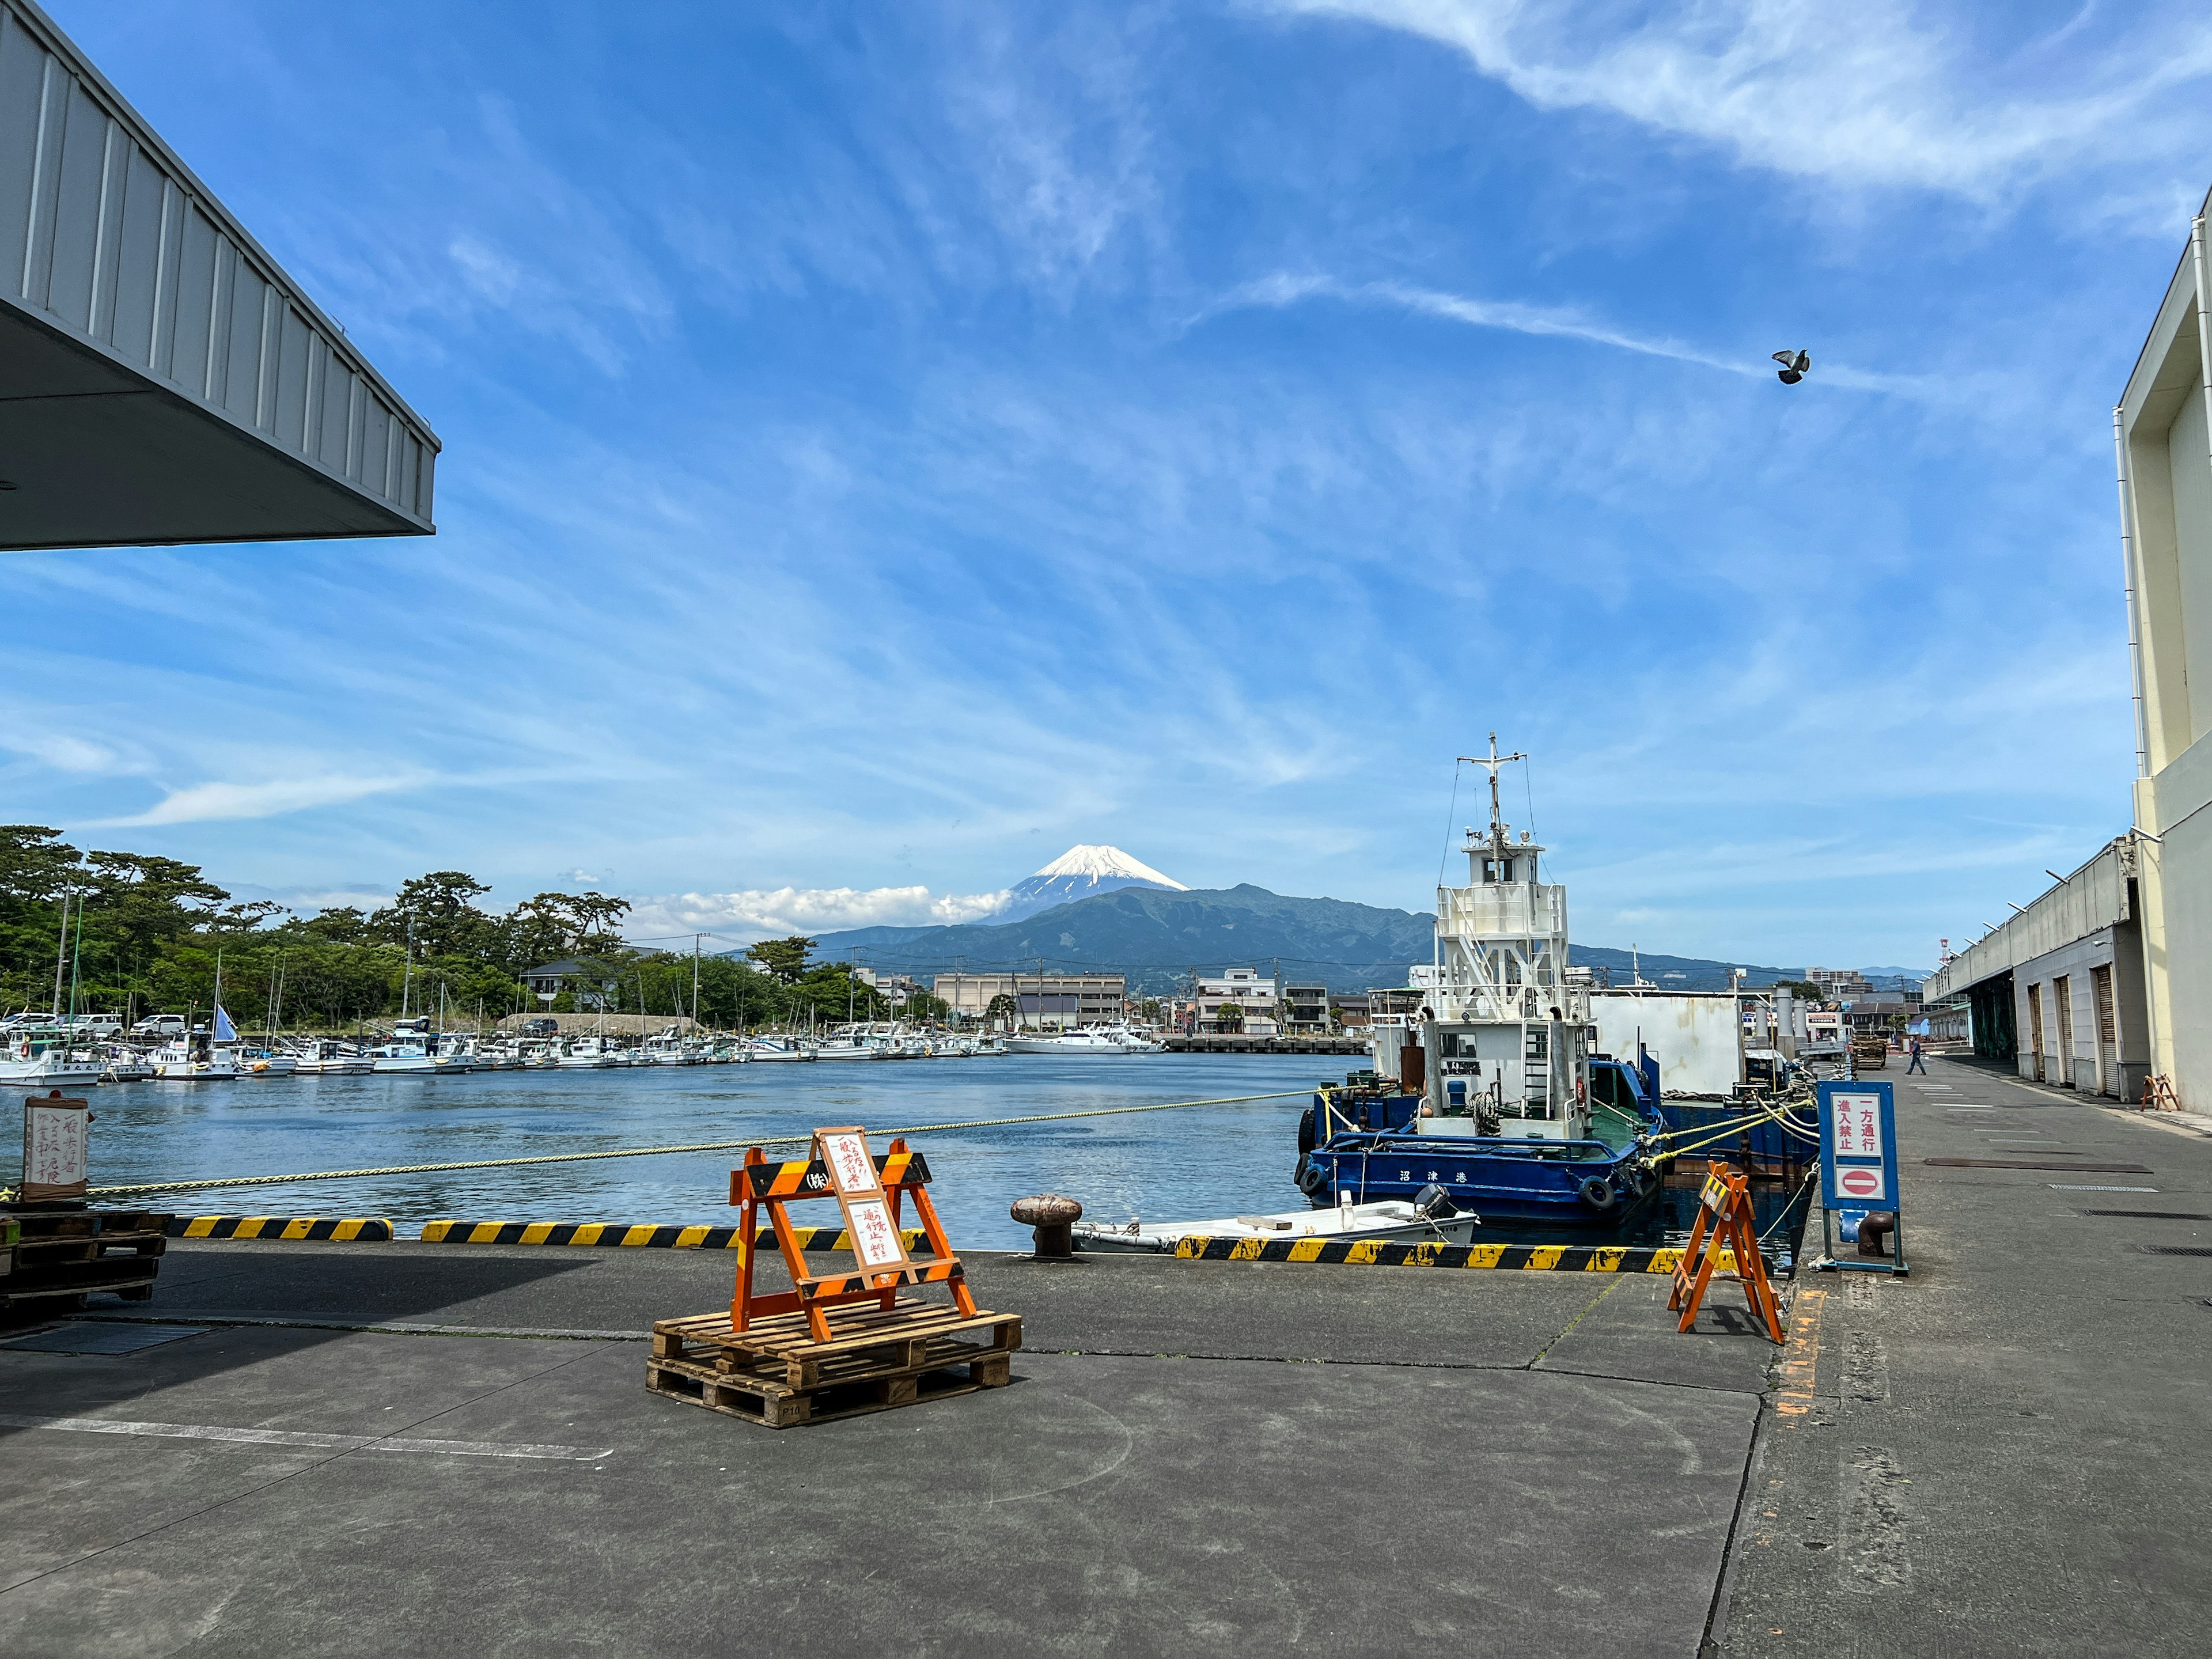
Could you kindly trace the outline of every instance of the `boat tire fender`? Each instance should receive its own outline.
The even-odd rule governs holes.
[[[1308,1106],[1300,1119],[1297,1134],[1297,1149],[1301,1159],[1312,1152],[1317,1143],[1316,1112],[1313,1107]]]
[[[1617,1194],[1609,1182],[1603,1176],[1595,1175],[1586,1178],[1580,1183],[1579,1194],[1583,1201],[1600,1212],[1611,1209],[1617,1201]]]
[[[1310,1198],[1316,1194],[1327,1184],[1328,1174],[1322,1166],[1302,1156],[1300,1164],[1296,1176],[1296,1183],[1303,1193]]]

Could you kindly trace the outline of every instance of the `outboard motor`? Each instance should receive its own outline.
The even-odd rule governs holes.
[[[1439,1221],[1451,1218],[1460,1212],[1444,1187],[1432,1182],[1425,1186],[1414,1196],[1413,1206],[1415,1215],[1424,1221]]]

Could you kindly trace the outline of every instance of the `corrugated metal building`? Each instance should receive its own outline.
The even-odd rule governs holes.
[[[1925,1006],[1962,994],[1969,1002],[1971,1034],[1978,1056],[2014,1061],[2021,1077],[2125,1100],[2139,1098],[2152,1057],[2137,888],[2138,843],[2132,835],[2118,838],[2008,922],[1959,953],[1922,987]]]
[[[436,437],[316,306],[31,0],[0,0],[0,549],[430,534]]]

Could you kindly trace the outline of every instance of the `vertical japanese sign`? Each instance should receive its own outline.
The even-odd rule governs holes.
[[[864,1270],[899,1267],[908,1260],[900,1232],[891,1219],[887,1201],[863,1132],[854,1128],[817,1130],[816,1136],[817,1154],[826,1167],[845,1219],[847,1233],[859,1266]]]
[[[21,1198],[33,1202],[84,1198],[88,1183],[88,1102],[82,1098],[66,1099],[57,1095],[25,1099]]]
[[[1818,1085],[1823,1204],[1830,1234],[1855,1244],[1864,1217],[1874,1212],[1900,1212],[1893,1084],[1884,1081],[1824,1081]],[[1884,1260],[1880,1265],[1899,1272],[1903,1267],[1900,1224],[1894,1263]],[[1871,1257],[1863,1265],[1877,1265]],[[1863,1265],[1855,1260],[1843,1265]]]

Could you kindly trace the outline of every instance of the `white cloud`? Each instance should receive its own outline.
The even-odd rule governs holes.
[[[1619,8],[1570,0],[1264,0],[1276,10],[1352,18],[1425,37],[1463,52],[1479,70],[1540,110],[1601,108],[1656,129],[1716,143],[1751,164],[1844,183],[1926,187],[1982,198],[2023,176],[2080,157],[2117,161],[2143,144],[2146,106],[2212,70],[2212,26],[2199,14],[2164,29],[2148,25],[2101,52],[2077,41],[2062,56],[2045,56],[2056,38],[2027,42],[2005,62],[1966,62],[1967,22],[1948,31],[1898,0],[1838,6],[1826,0],[1717,0],[1715,4],[1651,9],[1640,26],[1622,29]],[[2036,85],[2036,77],[2062,70],[2068,76],[2062,86]]]
[[[0,747],[27,757],[57,770],[76,774],[98,775],[115,772],[123,769],[122,757],[110,747],[65,733],[16,729],[0,739]]]
[[[1565,337],[1741,374],[1764,377],[1765,367],[1719,357],[1674,340],[1639,337],[1591,319],[1571,309],[1466,297],[1394,282],[1344,283],[1325,276],[1277,273],[1240,285],[1208,309],[1207,314],[1254,307],[1284,307],[1316,298],[1388,305],[1472,325],[1535,336]]]
[[[375,794],[418,787],[430,779],[430,774],[418,772],[378,776],[355,776],[334,774],[283,779],[252,784],[210,782],[173,791],[145,813],[99,821],[103,827],[135,827],[222,820],[265,818],[311,808],[352,801]]]
[[[878,926],[952,925],[987,919],[1006,902],[1008,893],[933,894],[926,885],[869,889],[786,889],[640,897],[626,922],[623,933],[634,940],[700,931],[745,940]]]

